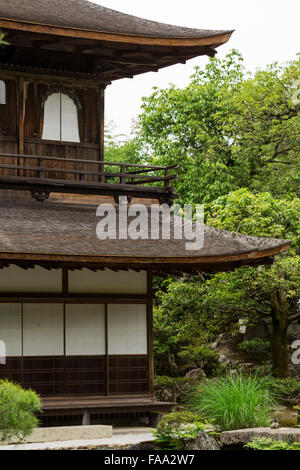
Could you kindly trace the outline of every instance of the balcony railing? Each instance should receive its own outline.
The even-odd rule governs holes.
[[[101,161],[77,159],[70,159],[48,156],[40,156],[5,154],[0,154],[0,189],[11,189],[30,190],[33,196],[41,200],[46,199],[51,192],[102,195],[110,195],[116,198],[123,196],[145,198],[157,198],[164,202],[171,203],[177,197],[170,183],[178,177],[174,174],[170,174],[170,170],[175,170],[177,165],[167,167],[151,165],[143,165],[124,163],[105,162]]]

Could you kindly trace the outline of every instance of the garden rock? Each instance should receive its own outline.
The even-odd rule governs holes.
[[[198,379],[205,378],[206,376],[205,372],[200,368],[196,368],[198,369],[193,369],[186,373],[185,377],[188,378],[193,378]]]
[[[263,437],[274,440],[279,441],[284,441],[291,440],[295,442],[300,442],[300,428],[281,428],[277,429],[265,428],[255,428],[251,429],[247,429],[230,431],[222,432],[220,437],[221,442],[224,446],[228,446],[243,445],[250,442],[254,439]]]
[[[150,442],[144,442],[132,445],[123,450],[136,451],[159,451],[160,449],[154,442],[148,441]]]
[[[200,431],[198,437],[192,441],[189,442],[186,447],[186,450],[192,451],[205,450],[221,450],[219,445],[215,439],[214,438],[203,431]]]

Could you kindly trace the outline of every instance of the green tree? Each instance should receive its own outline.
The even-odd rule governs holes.
[[[241,187],[247,187],[254,191],[270,191],[273,195],[282,197],[287,194],[295,195],[299,193],[299,156],[300,140],[299,129],[300,125],[299,106],[292,98],[295,84],[300,77],[300,58],[284,66],[274,64],[263,71],[259,71],[253,76],[247,76],[243,67],[243,59],[237,51],[233,51],[222,60],[217,58],[211,59],[204,70],[197,68],[188,86],[182,90],[173,86],[165,90],[155,89],[151,96],[143,100],[143,112],[139,119],[141,137],[149,146],[150,154],[149,158],[162,165],[179,164],[178,180],[175,184],[181,202],[211,202],[220,196]]]
[[[285,197],[289,194],[293,196],[299,194],[300,174],[300,117],[298,100],[293,100],[295,86],[299,86],[300,68],[300,55],[298,59],[283,66],[276,64],[269,66],[264,70],[257,71],[254,76],[244,81],[238,92],[232,95],[232,104],[234,111],[227,124],[227,129],[232,138],[232,157],[235,163],[236,171],[241,186],[246,186],[255,191],[269,191],[277,197]]]
[[[225,331],[231,331],[242,317],[247,319],[250,324],[254,324],[260,316],[271,316],[273,324],[272,347],[273,372],[275,376],[284,377],[288,375],[287,329],[291,321],[300,317],[297,307],[297,302],[300,297],[300,226],[300,200],[295,198],[289,201],[274,199],[270,193],[252,194],[248,189],[240,189],[218,199],[207,208],[207,218],[206,223],[217,228],[257,236],[289,239],[293,242],[290,252],[277,256],[273,265],[269,267],[242,267],[232,272],[219,274],[202,279],[196,277],[170,281],[166,289],[158,293],[157,326],[156,335],[163,330],[173,341],[164,343],[169,355],[161,356],[155,351],[161,363],[166,363],[169,356],[173,362],[178,363],[187,346],[196,348],[213,340],[215,336]]]
[[[159,164],[164,165],[178,164],[180,169],[175,187],[180,196],[180,202],[206,202],[214,200],[221,194],[225,194],[237,186],[231,174],[230,168],[233,163],[231,155],[231,143],[226,132],[225,125],[233,112],[231,94],[240,87],[244,76],[241,56],[235,50],[222,61],[217,58],[210,61],[204,71],[197,68],[191,79],[191,83],[184,89],[180,89],[173,86],[164,90],[156,88],[151,96],[143,100],[142,113],[139,120],[142,138],[149,146],[152,159]]]
[[[276,257],[274,264],[267,268],[238,270],[226,278],[233,280],[249,299],[257,302],[253,309],[257,312],[262,312],[262,306],[265,305],[264,313],[272,316],[273,330],[271,341],[272,350],[273,372],[275,376],[282,377],[288,376],[287,330],[291,321],[300,318],[300,314],[297,310],[297,304],[300,294],[300,200],[296,198],[289,200],[279,200],[274,198],[268,193],[254,195],[244,188],[219,198],[211,205],[207,220],[208,224],[218,228],[255,236],[289,239],[292,243],[291,252]]]

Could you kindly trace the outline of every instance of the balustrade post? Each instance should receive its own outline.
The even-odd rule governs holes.
[[[120,184],[126,184],[126,179],[125,166],[123,163],[121,166],[121,171]]]

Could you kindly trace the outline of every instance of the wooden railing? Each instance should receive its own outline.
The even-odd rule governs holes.
[[[49,189],[49,192],[74,192],[98,194],[110,193],[118,195],[123,194],[142,197],[149,197],[158,193],[172,200],[176,197],[170,183],[178,177],[174,174],[170,174],[170,170],[175,170],[177,165],[167,167],[152,165],[146,165],[97,161],[92,160],[72,159],[48,156],[41,156],[6,154],[0,154],[0,188],[27,189],[35,191],[38,186],[43,191]]]

